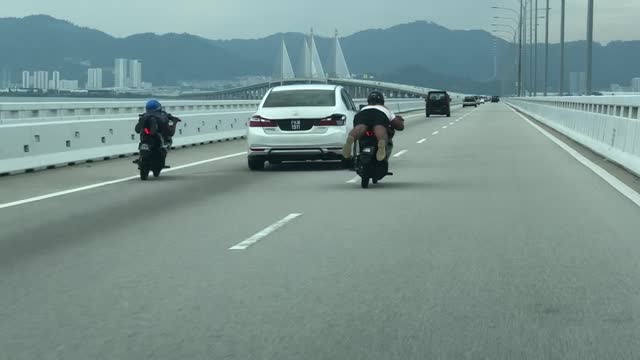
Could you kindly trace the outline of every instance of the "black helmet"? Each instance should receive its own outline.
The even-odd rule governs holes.
[[[374,91],[369,94],[367,101],[369,106],[370,105],[384,105],[385,101],[384,96],[381,92],[377,91]]]

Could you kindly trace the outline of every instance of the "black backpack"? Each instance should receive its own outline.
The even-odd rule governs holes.
[[[150,129],[150,134],[153,135],[159,134],[162,135],[165,131],[167,121],[166,117],[164,117],[162,113],[146,113],[141,115],[139,119],[139,124],[141,127],[141,132],[145,128]]]

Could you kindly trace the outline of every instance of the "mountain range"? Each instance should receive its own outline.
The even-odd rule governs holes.
[[[22,18],[0,18],[0,33],[12,36],[0,36],[0,68],[9,69],[16,75],[23,70],[60,70],[65,78],[85,80],[87,67],[101,67],[107,70],[106,85],[113,81],[109,73],[116,57],[138,59],[143,62],[143,78],[157,85],[173,85],[184,80],[225,80],[248,75],[271,75],[282,38],[286,43],[295,68],[304,42],[304,33],[282,33],[251,40],[212,40],[188,34],[171,33],[162,35],[147,33],[118,38],[97,30],[79,26],[45,15],[36,15]],[[489,92],[499,91],[501,84],[513,83],[515,50],[513,45],[484,31],[451,30],[431,22],[418,21],[382,29],[365,30],[340,39],[346,59],[352,73],[375,75],[378,79],[426,86],[447,88],[458,91]],[[620,42],[594,46],[594,83],[596,87],[607,87],[611,83],[628,84],[631,78],[640,75],[636,61],[640,56],[640,41]],[[572,71],[583,71],[585,66],[586,42],[567,42],[567,74]],[[559,46],[553,43],[550,47],[550,86],[557,86]],[[316,42],[323,61],[328,57],[331,39],[317,36]],[[539,79],[543,76],[543,46],[539,45]]]

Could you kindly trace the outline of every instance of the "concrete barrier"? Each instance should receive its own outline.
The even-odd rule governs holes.
[[[507,103],[530,116],[599,154],[617,163],[640,176],[640,96],[622,96],[618,97],[553,97],[532,99],[528,98],[519,98],[507,99]]]
[[[144,111],[139,102],[109,102],[95,103],[80,102],[76,103],[34,103],[0,104],[0,174],[7,174],[38,170],[90,161],[127,156],[137,153],[139,137],[133,130],[139,114]],[[174,146],[179,147],[241,138],[246,135],[248,120],[258,107],[260,101],[165,101],[165,109],[184,120],[177,126]],[[394,111],[399,113],[423,109],[424,103],[423,99],[399,100],[389,99],[388,104]]]

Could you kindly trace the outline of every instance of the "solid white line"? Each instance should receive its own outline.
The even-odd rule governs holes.
[[[8,208],[35,202],[49,199],[75,193],[121,183],[139,178],[139,175],[137,175],[89,185],[52,193],[30,198],[25,199],[2,204],[0,204],[0,209]],[[183,165],[164,170],[166,172],[176,171],[182,169],[201,165],[213,162],[227,159],[243,155],[246,155],[246,152],[242,152],[196,162]]]
[[[421,144],[427,141],[427,139],[422,139],[418,141],[417,144]]]
[[[407,153],[409,151],[407,150],[403,150],[399,152],[392,157],[399,157]]]
[[[439,134],[439,131],[435,131],[432,135],[436,135]]]
[[[640,194],[596,164],[542,128],[512,108],[510,109],[516,113],[516,114],[528,122],[532,126],[552,141],[561,148],[567,152],[579,162],[588,168],[614,188],[638,206],[640,207]]]
[[[245,250],[248,248],[282,227],[296,218],[302,215],[301,213],[293,213],[266,228],[243,241],[232,247],[228,250]]]
[[[360,178],[361,177],[357,176],[352,179],[347,181],[346,183],[356,183]]]

